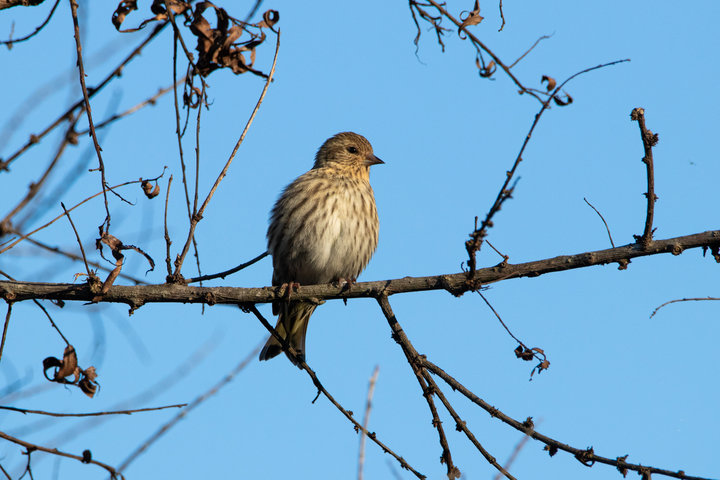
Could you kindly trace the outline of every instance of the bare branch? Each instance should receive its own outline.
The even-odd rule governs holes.
[[[657,134],[655,134],[646,128],[643,108],[635,108],[631,113],[631,119],[638,122],[640,130],[645,154],[642,160],[646,166],[648,191],[645,194],[647,201],[647,209],[646,220],[643,235],[635,238],[646,248],[652,242],[654,211],[654,207],[655,201],[659,198],[655,195],[654,188],[654,167],[652,149],[658,142],[659,138]]]
[[[376,365],[369,382],[365,413],[363,419],[363,430],[360,435],[360,444],[358,458],[358,480],[363,480],[363,471],[365,456],[365,444],[366,436],[365,431],[367,431],[372,404],[372,400],[379,372],[379,365]]]
[[[70,223],[76,237],[82,256],[88,278],[90,278],[92,274],[89,268],[84,249],[82,242],[68,210],[66,209],[65,205],[61,201],[61,206]]]
[[[27,40],[31,38],[37,34],[48,24],[54,13],[60,1],[61,0],[56,0],[47,17],[34,31],[27,35],[23,37],[15,39],[10,38],[7,40],[0,40],[0,45],[4,44],[11,48],[15,43],[19,43]],[[15,5],[7,5],[3,4],[8,0],[2,0],[0,3],[0,10],[13,6],[17,6],[17,2]],[[44,2],[44,0],[23,0],[31,4],[38,4]]]
[[[356,283],[352,285],[341,285],[333,284],[301,286],[293,294],[293,300],[316,301],[320,299],[366,298],[410,292],[437,290],[445,290],[455,295],[460,295],[470,290],[476,290],[482,286],[514,278],[533,277],[550,273],[618,262],[634,258],[664,253],[680,254],[685,250],[704,247],[720,248],[720,229],[697,234],[654,241],[647,250],[636,243],[609,249],[555,257],[537,261],[478,269],[469,280],[466,272],[423,277],[406,277],[398,279]],[[137,307],[147,303],[191,303],[226,304],[267,303],[285,299],[282,287],[243,288],[223,287],[197,287],[174,284],[160,285],[123,286],[113,285],[102,298],[102,302],[123,303]],[[48,299],[74,301],[90,301],[94,296],[90,288],[85,285],[0,281],[0,298],[11,301],[18,301],[30,299]]]
[[[181,408],[188,405],[184,403],[182,404],[169,405],[158,407],[152,407],[136,409],[112,411],[81,413],[61,413],[19,408],[20,407],[0,406],[1,410],[13,411],[25,414],[36,414],[57,417],[85,417],[111,415],[128,415],[136,413],[161,410],[172,408]]]
[[[584,197],[583,200],[584,198],[585,203],[589,205],[598,215],[601,219],[606,229],[612,247],[614,248],[615,246],[609,227],[605,219],[601,213]]]
[[[655,308],[649,317],[651,318],[662,308],[666,306],[674,303],[690,301],[715,301],[720,300],[720,298],[715,297],[711,297],[707,297],[697,298],[685,298],[668,301]]]
[[[186,281],[187,284],[192,283],[205,281],[217,278],[224,278],[229,275],[235,273],[248,267],[256,263],[269,255],[269,251],[266,251],[252,259],[231,269],[221,272],[188,279]]]
[[[105,232],[109,231],[110,223],[110,215],[106,190],[107,185],[105,175],[105,169],[100,147],[95,130],[93,121],[89,95],[85,80],[86,75],[82,58],[82,50],[78,17],[78,5],[77,0],[70,0],[71,10],[74,28],[74,36],[76,44],[77,62],[80,82],[84,100],[85,111],[88,119],[89,127],[99,164],[99,169],[101,176],[101,185],[103,193],[106,216],[101,228],[101,232]]]
[[[124,479],[123,475],[117,471],[112,466],[95,460],[84,455],[85,456],[76,455],[64,452],[54,448],[49,448],[39,445],[30,443],[14,437],[3,432],[0,432],[0,437],[11,442],[24,447],[30,451],[40,451],[63,457],[75,459],[83,463],[88,463],[96,465],[106,470],[110,475],[113,480],[119,477]]]
[[[7,307],[7,311],[5,320],[2,334],[2,338],[0,341],[0,359],[2,359],[2,355],[4,350],[5,342],[11,316],[13,303],[8,301]]]
[[[170,249],[172,242],[170,238],[167,225],[168,205],[170,193],[170,189],[172,182],[174,176],[170,175],[166,191],[166,197],[164,209],[164,236],[166,247],[166,265],[168,277],[172,276],[172,271],[171,254]]]
[[[563,443],[535,431],[534,426],[530,417],[524,422],[520,422],[506,415],[480,398],[435,364],[423,358],[422,363],[429,371],[443,379],[452,388],[489,413],[492,417],[496,418],[546,445],[549,452],[553,456],[559,449],[573,455],[582,463],[588,467],[595,463],[601,463],[613,466],[622,472],[624,470],[632,470],[642,474],[646,473],[650,474],[654,473],[684,480],[710,480],[705,478],[686,475],[683,471],[674,471],[625,462],[626,457],[618,457],[614,459],[603,457],[595,454],[591,448],[585,449],[579,449]]]

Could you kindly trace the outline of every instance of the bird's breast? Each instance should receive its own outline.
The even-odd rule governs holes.
[[[280,282],[296,281],[302,284],[325,283],[341,279],[356,278],[367,264],[377,245],[378,235],[378,221],[373,192],[368,182],[341,178],[329,181],[315,182],[294,188],[290,186],[276,206],[268,235],[269,247],[272,254],[277,277]]]

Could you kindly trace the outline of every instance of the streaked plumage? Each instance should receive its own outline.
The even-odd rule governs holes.
[[[273,259],[273,285],[297,283],[305,285],[355,280],[368,263],[377,246],[378,238],[378,220],[373,191],[369,182],[369,166],[383,162],[375,156],[371,145],[363,136],[350,132],[342,132],[328,139],[318,150],[313,168],[299,177],[285,189],[273,208],[267,236],[269,250]],[[279,315],[276,329],[302,357],[305,353],[305,338],[309,319],[315,309],[316,304],[292,301],[275,301],[272,312]],[[283,351],[280,345],[272,335],[260,354],[260,360],[268,360]]]

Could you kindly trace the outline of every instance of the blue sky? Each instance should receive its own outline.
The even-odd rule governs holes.
[[[264,252],[268,212],[283,187],[311,167],[315,150],[332,134],[350,129],[366,136],[385,163],[371,172],[381,224],[379,248],[360,281],[458,272],[466,257],[464,242],[476,216],[486,214],[540,106],[498,72],[491,81],[478,77],[473,46],[449,31],[444,54],[425,28],[416,55],[415,30],[406,2],[263,2],[263,6],[280,10],[281,44],[275,79],[246,139],[197,230],[203,273],[225,270]],[[517,337],[547,353],[551,368],[528,382],[532,364],[514,359],[514,343],[476,293],[455,298],[444,291],[391,296],[390,304],[415,347],[494,406],[517,419],[533,416],[541,433],[610,458],[630,454],[629,461],[718,478],[716,386],[714,372],[718,302],[687,302],[668,306],[649,319],[652,309],[674,298],[717,296],[718,265],[698,250],[633,260],[626,272],[609,265],[498,283],[484,293]],[[617,245],[628,244],[644,227],[646,184],[639,130],[628,116],[634,107],[645,107],[648,127],[661,136],[655,154],[657,239],[717,229],[717,180],[720,169],[713,146],[720,100],[713,86],[718,73],[717,2],[696,2],[691,10],[676,2],[556,2],[504,2],[506,25],[501,33],[497,3],[480,4],[485,21],[471,30],[509,64],[540,36],[553,34],[512,70],[526,85],[539,87],[542,74],[561,80],[584,68],[628,57],[631,62],[588,73],[567,85],[575,103],[545,113],[524,156],[514,197],[498,213],[489,240],[516,263],[610,247],[603,224],[582,198],[603,212]],[[282,358],[265,363],[252,362],[233,382],[182,421],[126,470],[127,477],[350,478],[356,475],[358,439],[351,426],[323,397],[312,404],[316,391],[308,377]],[[96,365],[102,390],[94,399],[54,385],[37,395],[0,403],[69,413],[190,402],[222,378],[267,336],[253,316],[225,306],[145,305],[128,318],[126,306],[68,305],[50,312],[79,352],[81,365]],[[308,362],[338,401],[360,416],[373,367],[380,366],[369,429],[429,478],[441,478],[440,447],[417,383],[374,300],[329,301],[314,313],[308,335]],[[135,185],[123,191],[134,207],[111,198],[114,235],[151,253],[158,265],[146,281],[164,282],[163,204],[168,173],[173,173],[169,226],[175,254],[187,236],[171,95],[100,134],[110,184],[159,175],[167,165],[161,196],[149,202]],[[33,40],[2,51],[3,131],[14,112],[36,103],[0,147],[5,158],[79,96],[69,5],[62,1],[51,23]],[[96,459],[116,465],[176,412],[167,411],[112,418],[93,428],[84,420],[59,419],[42,428],[31,425],[44,420],[3,412],[2,431],[77,454],[88,447]],[[260,78],[220,71],[209,76],[211,108],[202,116],[200,192],[204,197],[235,144],[264,84]],[[4,384],[22,378],[26,390],[45,384],[40,367],[43,357],[60,355],[64,346],[39,310],[27,302],[15,306],[0,369]],[[96,120],[134,105],[171,83],[172,37],[168,29],[92,103]],[[117,34],[110,22],[114,2],[81,2],[88,85],[96,84],[147,33]],[[617,474],[611,466],[587,468],[565,453],[549,458],[539,443],[529,442],[511,469],[516,478],[606,478]],[[27,244],[0,256],[0,268],[23,280],[69,282],[82,266],[48,256]],[[85,136],[60,159],[62,172],[87,159],[62,199],[52,198],[36,226],[60,213],[59,201],[72,206],[99,188],[91,144]],[[522,437],[446,388],[446,393],[483,445],[502,463]],[[3,216],[48,163],[60,137],[51,135],[0,176]],[[496,474],[442,413],[456,465],[469,480]],[[59,478],[104,478],[99,468],[32,454],[36,479],[59,471]],[[0,16],[0,32],[30,32],[51,5],[30,9],[11,9]],[[72,215],[89,255],[105,210],[96,200]],[[366,478],[412,478],[369,442],[365,462]],[[208,285],[268,286],[272,263],[266,259],[244,271]],[[72,251],[78,249],[68,222],[59,221],[36,238]],[[26,461],[15,448],[3,444],[0,463],[17,478]],[[130,253],[123,271],[142,277],[147,267],[142,257]],[[258,67],[267,71],[272,59],[272,40],[258,50]],[[486,246],[478,256],[480,266],[495,265],[500,259]],[[203,356],[179,374],[175,370],[198,350]],[[243,18],[249,5],[226,5],[232,15]],[[473,6],[469,2],[448,2],[454,15]],[[51,190],[68,183],[63,172],[50,178]],[[145,18],[148,1],[127,22]],[[186,136],[185,153],[192,156],[194,138]],[[196,274],[190,257],[183,272]],[[169,375],[173,385],[158,386]],[[44,84],[50,96],[37,94]]]

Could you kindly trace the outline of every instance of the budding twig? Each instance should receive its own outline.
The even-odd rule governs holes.
[[[644,231],[642,237],[635,237],[646,249],[652,241],[653,230],[654,205],[657,198],[654,191],[654,166],[652,148],[657,144],[659,139],[657,134],[654,134],[646,128],[643,108],[635,108],[631,113],[631,120],[637,121],[639,126],[645,154],[642,161],[646,166],[648,191],[645,194],[647,201],[647,211]]]

